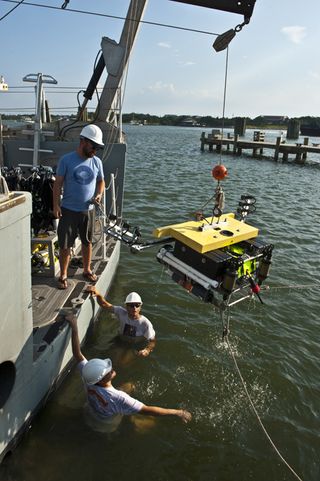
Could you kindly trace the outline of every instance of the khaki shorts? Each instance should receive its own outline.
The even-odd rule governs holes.
[[[80,212],[72,211],[62,207],[61,209],[62,213],[62,217],[60,218],[57,231],[59,247],[63,249],[67,249],[73,247],[76,238],[79,234],[82,244],[87,245],[91,244],[95,217],[95,210],[93,209],[88,211]]]

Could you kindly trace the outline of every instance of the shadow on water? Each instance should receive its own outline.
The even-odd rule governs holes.
[[[74,478],[80,481],[138,480],[175,481],[240,481],[248,480],[271,481],[290,480],[294,477],[281,462],[266,440],[250,407],[227,346],[221,339],[222,329],[219,313],[196,299],[172,282],[155,259],[155,253],[150,250],[134,257],[123,247],[120,267],[108,298],[113,304],[121,305],[128,291],[137,290],[144,300],[143,312],[153,323],[157,333],[157,347],[148,359],[135,359],[127,366],[116,365],[115,387],[130,380],[137,387],[134,396],[148,404],[188,408],[193,414],[193,421],[185,426],[176,418],[156,418],[151,426],[142,418],[138,424],[126,417],[114,434],[97,433],[85,424],[83,407],[86,400],[76,368],[40,414],[16,451],[0,469],[0,481],[57,481]],[[318,199],[319,169],[227,156],[222,159],[229,171],[229,177],[223,185],[226,195],[226,210],[235,211],[241,193],[247,192],[257,197],[257,212],[247,221],[259,227],[261,236],[276,246],[268,290],[262,290],[263,305],[256,301],[239,305],[232,311],[229,341],[253,402],[271,437],[282,454],[303,479],[313,481],[319,480],[319,383],[318,356],[320,341],[318,326],[319,266],[317,219],[320,213]],[[144,237],[150,239],[153,228],[186,219],[212,196],[215,185],[211,177],[211,169],[219,159],[215,154],[201,154],[199,150],[199,130],[156,127],[127,127],[129,150],[125,215],[132,225],[140,225]],[[117,347],[114,343],[117,327],[116,319],[104,312],[84,351],[88,357],[110,356]]]

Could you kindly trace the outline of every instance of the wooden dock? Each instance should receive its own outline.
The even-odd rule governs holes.
[[[240,156],[243,150],[251,150],[254,157],[262,156],[264,149],[274,150],[273,157],[275,161],[289,161],[289,155],[295,155],[294,161],[303,165],[306,162],[308,153],[320,154],[320,139],[318,144],[313,143],[309,145],[309,138],[305,136],[303,143],[299,142],[293,143],[286,143],[281,137],[277,137],[276,142],[266,142],[264,139],[264,133],[259,131],[254,131],[253,141],[247,140],[239,140],[239,135],[232,136],[228,133],[228,137],[221,137],[221,135],[213,134],[206,135],[203,131],[200,138],[201,144],[201,150],[204,151],[207,144],[209,151],[213,151],[214,146],[217,152],[221,152],[224,145],[227,151],[232,151],[233,154]]]

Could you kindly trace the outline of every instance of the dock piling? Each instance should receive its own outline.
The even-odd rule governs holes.
[[[253,136],[253,142],[264,142],[265,138],[265,133],[261,131],[254,131]],[[258,148],[253,148],[253,156],[256,157],[256,155]],[[260,147],[259,151],[260,155],[263,155],[263,148]]]
[[[307,159],[307,150],[305,150],[302,157],[303,159],[303,161],[304,163]],[[304,144],[302,145],[308,146],[309,142],[309,138],[307,137],[304,138]]]
[[[291,144],[284,142],[281,135],[276,138],[276,142],[265,141],[264,132],[256,131],[255,132],[254,140],[239,139],[239,135],[237,133],[234,137],[228,133],[226,138],[221,136],[223,135],[205,134],[203,131],[200,138],[201,144],[201,151],[204,151],[206,144],[210,152],[212,152],[215,145],[217,152],[222,152],[225,145],[228,152],[232,149],[233,155],[241,155],[243,150],[252,150],[252,155],[256,156],[258,150],[262,156],[264,149],[274,150],[273,159],[278,162],[281,154],[282,156],[282,161],[285,162],[289,160],[289,154],[295,155],[295,161],[302,164],[306,162],[308,153],[320,154],[320,143],[315,143],[309,144],[309,138],[305,136],[303,143],[299,142],[293,143]]]
[[[279,157],[279,149],[281,142],[281,137],[277,137],[276,142],[275,148],[274,159],[276,161],[278,161]]]
[[[201,143],[201,151],[204,151],[205,139],[205,132],[202,132],[201,135],[200,139]]]
[[[235,155],[237,151],[237,147],[239,136],[238,134],[235,134],[234,138],[233,149],[233,154]]]

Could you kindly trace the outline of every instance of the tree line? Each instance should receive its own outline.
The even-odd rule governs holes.
[[[179,115],[169,114],[161,116],[132,112],[130,113],[124,113],[122,116],[123,123],[139,123],[149,125],[159,125],[174,126],[191,125],[212,128],[221,128],[222,124],[226,127],[234,127],[236,117],[222,119],[221,117],[184,115]],[[253,118],[245,117],[247,126],[264,127],[273,127],[286,128],[290,120],[298,120],[302,124],[312,127],[320,127],[320,117],[307,116],[291,118],[284,116],[274,116],[274,119],[270,116],[260,116]],[[33,114],[2,114],[2,120],[23,120],[27,117],[33,119]],[[61,119],[61,115],[52,115],[52,121]],[[63,117],[72,120],[76,117],[73,115]],[[89,114],[88,121],[95,121]]]
[[[185,125],[187,121],[191,125],[192,120],[195,126],[210,127],[214,128],[219,126],[220,128],[223,122],[225,127],[233,127],[235,122],[236,117],[222,119],[221,117],[182,115],[177,115],[169,114],[161,116],[139,113],[134,112],[130,113],[125,113],[122,117],[123,123],[129,123],[131,122],[152,125],[157,125],[178,126]],[[316,127],[320,125],[320,117],[307,116],[290,118],[285,116],[272,119],[271,116],[259,116],[254,118],[244,117],[247,125],[276,127],[277,126],[284,128],[287,127],[290,120],[298,120],[300,124],[304,124]]]

